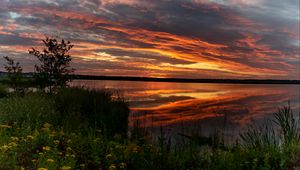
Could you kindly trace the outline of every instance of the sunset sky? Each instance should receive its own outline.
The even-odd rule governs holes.
[[[9,55],[22,63],[25,72],[33,71],[33,66],[36,61],[35,57],[28,54],[28,50],[32,47],[42,49],[41,39],[47,36],[63,38],[70,41],[75,45],[71,52],[73,57],[72,65],[78,74],[163,77],[194,78],[247,78],[300,79],[299,70],[300,59],[299,48],[299,0],[0,0],[0,56]],[[0,65],[5,62],[1,56]],[[2,72],[4,67],[0,66]]]

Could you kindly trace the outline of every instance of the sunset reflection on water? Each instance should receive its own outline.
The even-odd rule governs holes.
[[[119,89],[130,104],[131,111],[130,122],[131,126],[137,119],[144,126],[150,128],[155,128],[161,126],[171,128],[173,131],[179,128],[197,125],[204,131],[211,131],[215,129],[236,129],[240,130],[249,125],[270,119],[272,118],[272,114],[281,106],[285,105],[289,102],[294,110],[298,113],[300,106],[300,85],[249,85],[227,84],[215,84],[183,83],[146,82],[114,81],[96,81],[76,80],[72,85],[84,85],[93,88],[100,88]]]

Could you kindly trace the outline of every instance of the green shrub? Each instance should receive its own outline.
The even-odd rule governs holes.
[[[74,126],[78,127],[78,125],[88,125],[88,128],[100,129],[104,134],[105,136],[112,137],[117,134],[119,134],[125,137],[127,136],[129,109],[127,104],[122,97],[116,96],[112,91],[104,90],[92,90],[80,88],[66,88],[58,91],[54,96],[55,106],[57,110],[61,115],[62,119],[60,120],[65,120],[72,119],[73,123],[72,127]],[[85,124],[81,124],[80,122],[86,122]]]

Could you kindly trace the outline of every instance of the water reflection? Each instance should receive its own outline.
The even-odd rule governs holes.
[[[239,130],[252,123],[257,123],[269,118],[280,106],[287,104],[289,100],[291,105],[295,111],[299,111],[300,101],[300,85],[244,85],[222,84],[173,83],[151,82],[110,81],[109,81],[75,81],[72,85],[83,85],[94,88],[101,88],[120,89],[124,94],[125,98],[129,101],[132,112],[130,119],[131,124],[138,119],[144,126],[153,128],[162,126],[166,126],[176,131],[179,128],[190,126],[201,126],[205,133],[214,130],[212,129],[218,128]]]

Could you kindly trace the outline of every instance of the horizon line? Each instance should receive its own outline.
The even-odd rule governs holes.
[[[300,84],[300,79],[259,79],[247,78],[243,79],[223,78],[176,78],[172,77],[168,78],[156,77],[132,76],[115,76],[95,75],[73,74],[69,75],[71,79],[80,80],[98,80],[129,81],[137,81],[158,82],[169,82],[190,83],[218,83],[239,84]],[[29,75],[31,75],[35,73],[33,72],[26,72],[22,74]],[[0,75],[2,73],[7,74],[7,72],[0,71]]]
[[[127,81],[138,81],[159,82],[165,82],[192,83],[219,83],[238,84],[300,84],[300,80],[295,80],[265,79],[231,79],[227,78],[227,79],[206,78],[167,78],[151,77],[131,76],[113,76],[95,75],[91,75],[71,74],[73,75],[69,75],[72,79],[83,80],[111,80],[116,81],[120,80]]]

